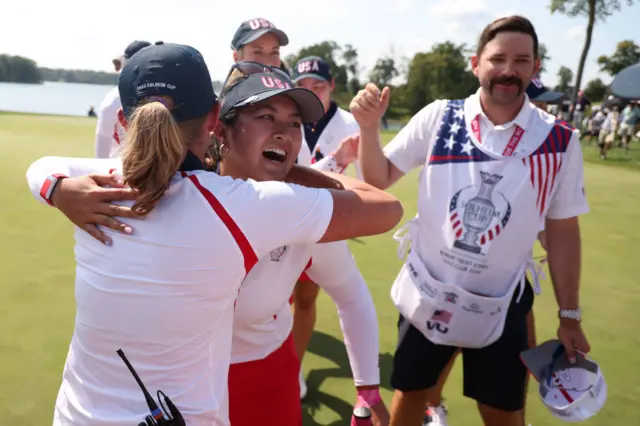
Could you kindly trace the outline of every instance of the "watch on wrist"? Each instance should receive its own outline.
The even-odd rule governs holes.
[[[49,205],[53,206],[51,199],[53,193],[55,188],[61,179],[69,177],[61,174],[48,175],[40,190],[40,195]]]
[[[559,318],[562,319],[571,319],[580,322],[582,318],[581,317],[581,311],[578,307],[578,309],[560,309],[559,312]]]

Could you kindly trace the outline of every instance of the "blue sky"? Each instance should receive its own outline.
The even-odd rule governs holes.
[[[178,0],[109,0],[99,3],[83,0],[23,0],[7,2],[2,6],[3,24],[0,28],[0,53],[18,54],[32,58],[41,66],[103,70],[112,71],[111,61],[132,39],[161,40],[193,45],[203,53],[214,79],[223,80],[232,62],[230,47],[231,37],[241,21],[263,16],[288,33],[291,43],[281,51],[285,55],[311,43],[330,39],[342,44],[352,43],[358,50],[364,77],[380,56],[392,52],[398,57],[412,57],[417,51],[427,51],[435,43],[448,40],[473,45],[483,27],[497,17],[517,13],[528,17],[534,23],[541,42],[547,45],[551,59],[542,78],[546,85],[555,85],[557,69],[563,65],[576,69],[583,44],[586,17],[570,18],[549,13],[547,0],[327,0],[316,2],[288,0]],[[596,59],[599,55],[612,53],[618,41],[629,38],[640,44],[640,1],[635,6],[627,7],[603,23],[597,23],[586,67],[584,82],[599,76],[607,83],[610,77],[598,73]],[[311,12],[303,12],[302,4],[310,8]]]

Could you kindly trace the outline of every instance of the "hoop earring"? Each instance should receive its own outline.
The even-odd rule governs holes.
[[[219,152],[221,157],[225,157],[229,152],[229,148],[223,143],[221,143],[219,147]]]

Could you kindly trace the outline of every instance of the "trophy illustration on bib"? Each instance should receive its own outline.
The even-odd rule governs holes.
[[[481,254],[481,247],[477,242],[480,234],[486,230],[491,224],[496,209],[492,201],[492,195],[496,185],[502,178],[502,176],[480,171],[481,179],[481,185],[477,195],[467,201],[464,210],[462,221],[465,231],[462,239],[455,241],[454,247],[477,254]]]

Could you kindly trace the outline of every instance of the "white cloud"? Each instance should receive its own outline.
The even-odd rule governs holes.
[[[567,30],[565,34],[565,39],[568,41],[577,41],[584,40],[585,34],[586,29],[584,25],[574,25]]]

